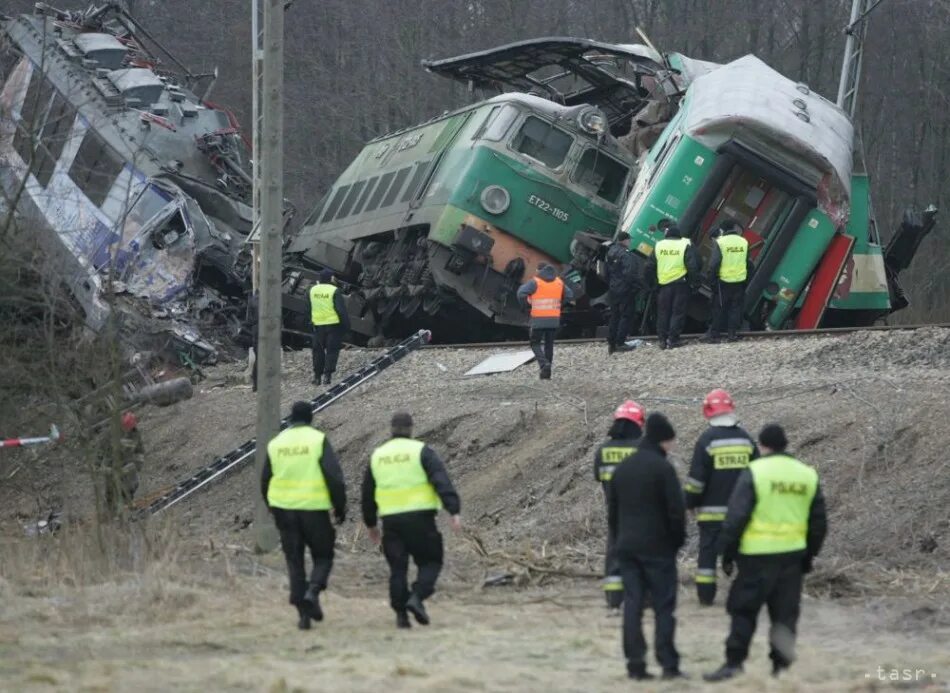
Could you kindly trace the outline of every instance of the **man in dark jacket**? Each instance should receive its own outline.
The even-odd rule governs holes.
[[[540,368],[540,379],[551,379],[555,337],[559,327],[563,303],[574,299],[574,294],[570,285],[557,276],[555,268],[549,264],[541,263],[536,276],[518,288],[517,297],[522,307],[530,307],[530,345]]]
[[[642,406],[631,400],[625,400],[614,413],[614,419],[608,433],[608,439],[595,450],[594,463],[594,478],[601,483],[606,504],[608,497],[608,487],[619,464],[637,451],[644,423],[645,411]],[[603,587],[608,609],[608,615],[618,615],[623,601],[623,587],[619,561],[615,550],[616,536],[608,527],[606,542],[604,578]]]
[[[654,678],[646,669],[646,644],[643,636],[641,622],[644,591],[649,591],[654,599],[656,657],[663,669],[663,679],[682,678],[679,668],[679,655],[674,645],[677,586],[676,554],[685,542],[685,513],[682,489],[674,469],[666,455],[673,447],[676,432],[663,414],[654,413],[647,418],[645,438],[641,440],[638,451],[617,468],[608,487],[608,525],[617,537],[616,550],[623,578],[624,596],[623,646],[629,677],[640,681]]]
[[[401,411],[392,417],[392,438],[374,451],[363,478],[362,491],[362,516],[372,542],[381,544],[390,569],[390,603],[397,615],[397,628],[409,628],[408,611],[420,625],[429,625],[429,618],[422,602],[432,594],[443,563],[443,541],[434,521],[437,513],[441,507],[449,513],[451,527],[456,531],[461,529],[460,500],[442,461],[431,447],[412,438],[413,421],[410,414]],[[407,577],[410,555],[417,567],[417,579],[410,590]],[[382,537],[376,523],[381,516],[383,523]]]
[[[267,455],[261,479],[261,489],[281,537],[281,545],[286,559],[290,581],[290,603],[297,608],[299,616],[298,627],[304,630],[311,628],[311,619],[321,622],[323,615],[318,595],[326,588],[334,557],[335,531],[329,515],[332,508],[337,525],[345,520],[346,496],[344,479],[337,455],[323,433],[312,427],[312,408],[308,402],[298,401],[292,407],[289,426],[267,444]],[[308,585],[306,577],[304,553],[306,548],[310,550],[313,566]]]
[[[608,330],[608,354],[629,349],[624,342],[634,322],[637,295],[640,285],[642,270],[637,257],[629,251],[630,237],[628,233],[621,232],[610,247],[605,258],[606,276],[608,284],[609,319]]]
[[[333,272],[325,268],[319,275],[319,281],[310,288],[309,297],[311,320],[313,325],[312,346],[313,384],[330,384],[336,367],[343,337],[350,329],[349,317],[345,307],[342,294],[333,282]]]
[[[827,530],[825,504],[817,473],[814,469],[786,454],[787,440],[782,427],[771,423],[758,435],[762,456],[741,473],[729,502],[727,515],[720,534],[719,549],[723,557],[723,571],[730,576],[734,563],[738,565],[738,574],[731,587],[726,608],[731,617],[731,627],[726,643],[726,661],[718,670],[703,676],[708,682],[729,679],[741,673],[755,629],[758,613],[763,605],[767,605],[771,624],[769,637],[773,676],[777,676],[794,661],[794,649],[799,615],[803,575],[811,571],[813,561],[821,549]]]
[[[758,455],[758,450],[750,435],[738,423],[735,405],[729,392],[717,388],[708,393],[703,402],[703,414],[709,425],[696,442],[689,472],[685,485],[687,510],[695,511],[699,529],[699,549],[695,582],[700,605],[712,605],[716,594],[718,540],[729,499],[739,476]]]
[[[648,286],[658,286],[657,299],[657,332],[660,349],[676,347],[680,345],[679,339],[685,323],[690,291],[697,286],[700,278],[700,265],[698,257],[689,240],[683,237],[678,226],[670,224],[665,233],[665,238],[656,243],[654,251],[645,264],[644,279]]]

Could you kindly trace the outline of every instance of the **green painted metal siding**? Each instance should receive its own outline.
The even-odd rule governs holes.
[[[562,262],[570,261],[570,245],[575,233],[589,229],[605,235],[612,235],[617,222],[618,211],[596,205],[586,197],[567,188],[560,182],[550,179],[513,157],[486,146],[476,146],[475,149],[449,151],[432,186],[433,199],[439,199],[441,190],[449,191],[448,204],[484,219]],[[491,215],[481,207],[480,196],[485,187],[495,184],[507,189],[512,199],[507,211],[499,215]],[[432,239],[444,243],[450,243],[457,229],[440,224],[429,234]]]
[[[651,253],[653,245],[662,238],[662,234],[650,231],[649,227],[665,217],[678,220],[692,199],[705,182],[717,156],[713,151],[681,133],[677,132],[657,143],[651,152],[656,151],[658,156],[657,170],[643,173],[652,179],[644,190],[644,196],[623,230],[631,235],[631,247],[645,254]],[[639,181],[635,191],[643,182]],[[664,147],[668,147],[668,151],[663,151]]]
[[[778,290],[774,295],[763,291],[763,297],[775,301],[775,306],[768,318],[767,323],[772,329],[779,329],[783,326],[802,291],[811,277],[824,254],[835,232],[834,225],[826,215],[817,209],[813,209],[805,218],[796,232],[795,236],[772,275],[771,282],[778,286]]]

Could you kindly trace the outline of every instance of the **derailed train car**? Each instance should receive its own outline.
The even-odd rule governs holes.
[[[756,270],[750,278],[746,316],[752,326],[770,328],[868,324],[907,304],[896,278],[933,224],[933,215],[907,220],[887,251],[882,249],[870,209],[866,174],[852,170],[854,131],[846,114],[803,84],[793,83],[751,55],[723,66],[637,45],[616,45],[568,37],[526,41],[478,53],[423,64],[431,71],[483,89],[516,90],[369,143],[312,213],[290,248],[293,268],[285,282],[291,304],[304,314],[303,296],[314,268],[329,265],[357,289],[348,298],[356,329],[366,334],[399,334],[421,318],[438,327],[442,337],[489,336],[493,327],[525,325],[527,316],[515,303],[514,289],[541,262],[551,262],[586,290],[577,308],[566,317],[579,329],[599,323],[598,295],[604,291],[595,271],[607,241],[620,229],[633,235],[632,251],[646,258],[652,251],[662,217],[676,221],[707,256],[711,230],[727,216],[739,222],[750,241]],[[709,285],[691,303],[691,315],[699,325],[708,317]]]
[[[200,83],[208,84],[213,75],[194,75],[165,51],[115,2],[80,12],[60,11],[38,2],[34,14],[13,17],[1,24],[10,68],[0,94],[0,184],[42,249],[92,329],[98,331],[120,305],[126,336],[139,343],[146,332],[156,332],[196,360],[214,360],[216,348],[193,327],[200,314],[214,317],[232,311],[237,322],[250,282],[251,258],[244,241],[251,228],[251,183],[245,144],[233,115],[194,94]]]

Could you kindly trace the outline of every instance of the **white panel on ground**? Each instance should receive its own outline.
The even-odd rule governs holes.
[[[509,372],[529,362],[534,358],[534,353],[530,350],[526,350],[515,352],[507,352],[493,355],[478,364],[465,373],[466,376],[473,375],[480,375],[504,372]]]

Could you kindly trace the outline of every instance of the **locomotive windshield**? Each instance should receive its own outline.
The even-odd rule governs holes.
[[[573,142],[573,137],[538,117],[528,116],[513,140],[511,145],[514,150],[540,162],[549,168],[556,169],[562,164]]]
[[[580,185],[587,188],[606,201],[615,204],[619,201],[629,171],[628,167],[617,161],[595,148],[587,148],[582,156],[573,174],[573,180]]]

